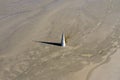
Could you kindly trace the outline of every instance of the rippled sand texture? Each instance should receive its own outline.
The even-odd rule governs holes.
[[[0,0],[0,80],[120,80],[119,74],[120,70],[119,69],[119,58],[120,33],[120,0]],[[62,33],[66,34],[67,42],[67,47],[63,48],[57,45],[52,45],[60,43],[60,38]],[[112,78],[108,77],[112,75]],[[52,44],[47,44],[51,42]],[[106,74],[110,72],[111,74]],[[117,75],[112,74],[114,73]]]

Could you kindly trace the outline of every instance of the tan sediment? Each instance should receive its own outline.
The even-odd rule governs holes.
[[[116,53],[117,48],[113,48],[115,49],[111,49],[113,50],[110,52],[105,56],[103,61],[90,70],[87,76],[86,80],[89,80],[91,76],[93,71],[99,67],[109,62],[110,60],[110,58],[113,54],[114,56],[115,51]]]
[[[110,1],[104,0],[47,0],[11,0],[13,1],[5,0],[0,0],[0,7],[0,80],[63,80],[88,80],[94,70],[95,70],[102,65],[106,63],[109,59],[109,57],[112,53],[103,52],[106,49],[111,48],[112,42],[119,41],[119,34],[120,30],[119,26],[119,7],[117,11],[118,5],[115,5],[120,2],[114,1]],[[60,46],[44,44],[40,42],[42,41],[54,43],[59,43],[62,32],[66,34],[67,47],[61,48]]]
[[[104,56],[104,58],[100,63],[94,64],[91,63],[81,70],[73,73],[72,72],[67,76],[62,79],[63,80],[89,80],[91,76],[93,71],[97,69],[99,67],[109,62],[110,60],[110,58],[113,54],[114,56],[114,54],[118,48],[116,47],[112,48],[111,49],[107,54],[107,55]]]

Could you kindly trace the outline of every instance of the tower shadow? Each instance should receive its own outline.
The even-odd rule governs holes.
[[[34,42],[41,43],[51,45],[57,46],[61,46],[61,43],[53,42],[41,41],[36,41]]]

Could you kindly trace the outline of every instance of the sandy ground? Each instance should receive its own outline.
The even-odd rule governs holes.
[[[118,49],[115,54],[110,57],[111,61],[110,59],[110,63],[109,61],[108,63],[101,66],[94,70],[92,74],[91,73],[91,78],[88,80],[97,80],[95,79],[102,80],[108,80],[106,79],[113,80],[119,80],[120,78],[119,73],[120,75],[120,70],[119,72],[120,67],[119,62],[118,62],[120,58],[119,52],[120,54],[120,49]]]
[[[0,80],[95,80],[99,78],[102,80],[115,80],[119,80],[119,65],[117,61],[119,61],[119,56],[120,34],[120,10],[119,6],[120,0],[0,0]],[[60,38],[62,33],[66,34],[67,40],[67,47],[63,48],[59,46],[54,44],[60,44]],[[108,77],[111,76],[112,78]]]

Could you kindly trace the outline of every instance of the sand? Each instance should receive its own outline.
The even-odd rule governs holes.
[[[111,61],[110,59],[110,62],[106,63],[107,64],[102,65],[96,69],[92,72],[91,77],[89,80],[97,80],[95,79],[100,80],[107,80],[105,79],[114,80],[119,80],[120,78],[119,73],[120,75],[120,70],[119,72],[120,66],[118,61],[120,57],[119,52],[120,54],[120,49],[118,49],[115,54],[110,57]]]
[[[119,80],[119,73],[113,73],[118,69],[113,69],[119,66],[117,61],[120,60],[116,57],[119,57],[119,50],[118,50],[120,43],[120,11],[119,6],[120,0],[10,0],[1,0],[0,3],[0,80],[95,80],[99,77],[98,75],[102,74],[101,79],[109,79],[109,75],[103,75],[110,71],[112,76],[111,80]],[[55,44],[60,44],[61,38],[62,33],[64,33],[67,39],[67,46],[64,48]],[[109,65],[117,65],[111,67]],[[117,63],[114,63],[114,59],[115,61]]]

